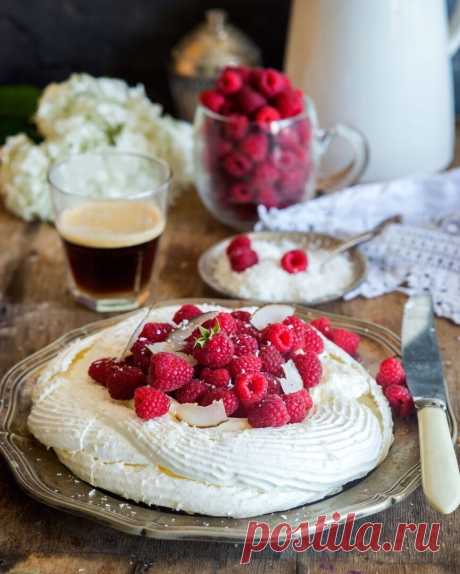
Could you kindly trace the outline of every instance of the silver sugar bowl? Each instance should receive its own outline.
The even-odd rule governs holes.
[[[171,91],[180,117],[192,121],[200,92],[212,87],[219,73],[224,67],[237,65],[254,66],[260,65],[261,61],[260,50],[245,34],[227,22],[227,13],[222,10],[214,9],[206,12],[206,20],[194,29],[179,42],[173,49],[169,75]]]

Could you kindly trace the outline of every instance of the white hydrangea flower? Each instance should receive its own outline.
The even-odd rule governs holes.
[[[23,134],[9,138],[0,153],[0,191],[3,195],[6,207],[24,219],[53,220],[46,174],[50,164],[75,153],[115,149],[148,155],[166,160],[172,168],[175,185],[179,190],[193,182],[192,139],[192,125],[163,114],[161,106],[150,102],[142,85],[130,87],[122,80],[107,78],[94,78],[86,74],[74,74],[65,82],[48,86],[43,93],[34,119],[44,140],[42,144],[35,144]]]

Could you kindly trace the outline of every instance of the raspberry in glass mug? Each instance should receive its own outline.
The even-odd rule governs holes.
[[[240,230],[250,229],[257,220],[259,206],[282,209],[312,198],[316,189],[333,190],[355,183],[366,167],[368,155],[366,141],[360,133],[345,124],[338,124],[327,130],[319,129],[314,103],[300,91],[292,87],[287,77],[273,69],[226,68],[218,79],[215,90],[202,92],[201,103],[196,112],[194,130],[195,179],[200,197],[211,213],[222,222]],[[319,166],[321,158],[333,140],[338,137],[346,139],[353,150],[354,159],[349,166],[325,178],[319,176]]]

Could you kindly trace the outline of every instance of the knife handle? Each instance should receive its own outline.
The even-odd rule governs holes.
[[[446,414],[444,410],[437,406],[425,406],[417,411],[419,429],[422,482],[424,492],[427,500],[432,507],[439,512],[446,514],[453,512],[460,505],[460,474],[456,456],[450,433]]]

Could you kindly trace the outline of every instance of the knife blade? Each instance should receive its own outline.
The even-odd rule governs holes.
[[[447,394],[434,322],[431,295],[412,296],[405,305],[402,329],[402,352],[408,387],[413,397],[417,410],[423,490],[427,500],[434,509],[445,514],[452,512],[460,505],[460,474],[447,418]]]
[[[405,305],[402,329],[402,341],[403,361],[405,368],[408,387],[416,405],[422,401],[432,401],[438,403],[445,409],[447,401],[441,357],[438,345],[434,320],[431,296],[423,294],[411,297]]]

